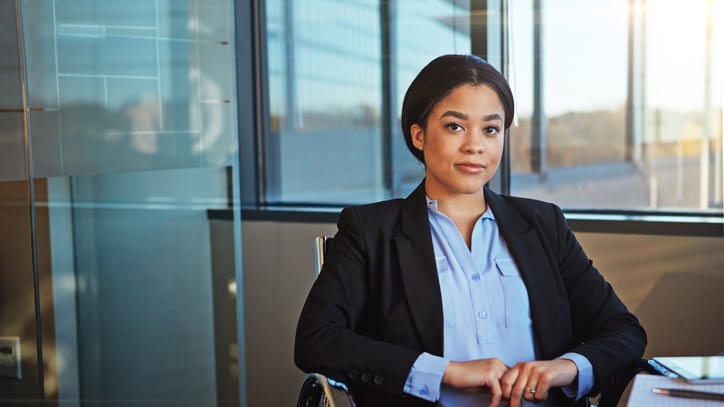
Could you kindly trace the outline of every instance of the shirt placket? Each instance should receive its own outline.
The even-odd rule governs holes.
[[[473,250],[466,250],[465,263],[465,271],[468,283],[471,307],[475,323],[476,339],[479,344],[488,344],[493,343],[493,319],[491,313],[491,303],[489,298],[485,291],[486,280],[489,279],[489,272],[483,260],[485,257],[479,255],[477,248],[480,247],[482,236],[481,223],[484,219],[479,219],[473,230],[471,246]]]

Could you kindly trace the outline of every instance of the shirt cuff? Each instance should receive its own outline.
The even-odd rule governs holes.
[[[562,387],[562,391],[567,397],[572,398],[579,399],[588,393],[592,389],[594,380],[593,373],[593,368],[589,360],[581,354],[570,352],[571,353],[566,353],[559,357],[559,359],[567,359],[572,361],[576,365],[578,372],[577,381],[569,385]]]
[[[419,355],[409,372],[403,391],[408,394],[432,402],[439,400],[440,394],[440,390],[443,376],[448,363],[446,359],[424,352]]]

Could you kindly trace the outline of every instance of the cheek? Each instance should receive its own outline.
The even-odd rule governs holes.
[[[428,152],[432,154],[439,154],[440,152],[444,152],[447,147],[445,143],[441,142],[440,137],[426,137],[424,141],[424,151]]]
[[[494,152],[501,154],[504,146],[504,140],[502,136],[501,137],[493,138],[488,140],[487,147],[489,151]]]

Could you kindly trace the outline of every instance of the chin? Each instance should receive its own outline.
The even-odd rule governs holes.
[[[472,184],[462,185],[457,188],[458,192],[462,194],[472,194],[481,193],[483,189],[484,185],[484,183],[480,184],[481,183],[475,183],[477,184]]]

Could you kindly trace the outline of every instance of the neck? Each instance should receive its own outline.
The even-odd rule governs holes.
[[[438,210],[450,218],[455,224],[469,249],[471,248],[472,238],[472,233],[477,220],[487,209],[487,205],[482,189],[479,193],[469,194],[457,194],[450,196],[430,196],[430,198],[438,201]]]
[[[438,210],[449,217],[458,221],[476,221],[487,209],[487,203],[482,189],[479,193],[469,194],[458,194],[442,196],[428,196],[432,199],[436,200],[438,204]]]

